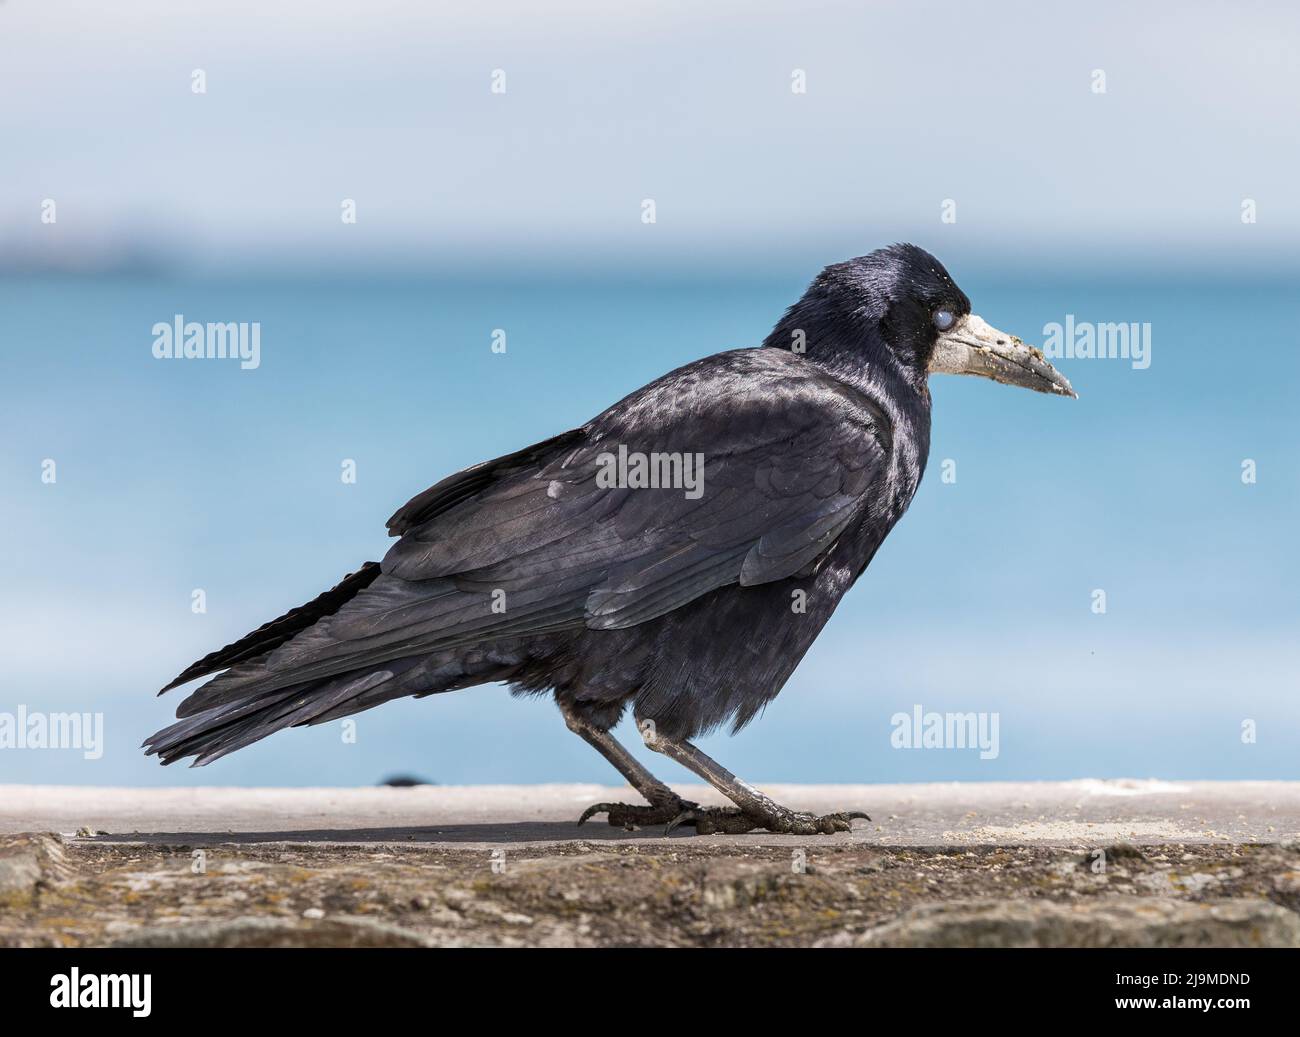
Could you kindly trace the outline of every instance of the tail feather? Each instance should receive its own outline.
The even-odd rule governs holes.
[[[255,742],[283,728],[311,723],[316,716],[339,706],[351,698],[391,681],[395,675],[390,669],[340,678],[315,685],[298,686],[232,706],[219,707],[179,721],[151,736],[144,744],[148,755],[158,755],[164,765],[189,756],[196,757],[193,766],[201,766]]]
[[[307,603],[265,624],[238,640],[209,654],[191,665],[159,691],[160,695],[180,685],[263,655],[290,640],[322,619],[335,613],[348,601],[372,583],[380,574],[380,562],[365,562],[355,573],[350,573],[333,588]]]
[[[157,755],[165,765],[193,755],[198,767],[285,727],[310,722],[319,714],[345,705],[348,699],[380,686],[408,666],[392,665],[386,670],[344,674],[329,680],[302,681],[272,691],[264,690],[187,715],[178,710],[179,721],[151,735],[143,744],[148,754]],[[159,695],[182,684],[245,663],[253,663],[334,613],[381,575],[380,563],[367,562],[326,592],[190,665],[160,691]]]
[[[148,755],[157,755],[164,765],[194,756],[193,766],[202,766],[285,728],[325,723],[360,712],[394,698],[431,695],[497,680],[510,680],[527,662],[526,652],[519,647],[462,647],[430,655],[420,655],[356,669],[329,678],[309,680],[276,689],[254,688],[242,697],[224,701],[187,716],[150,736],[143,745]]]

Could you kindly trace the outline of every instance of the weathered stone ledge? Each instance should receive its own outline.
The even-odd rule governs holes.
[[[1295,841],[1300,786],[1289,784],[1062,783],[1035,785],[823,787],[766,787],[788,803],[820,810],[867,805],[876,820],[834,837],[743,836],[706,837],[573,826],[572,817],[586,803],[621,791],[584,786],[322,790],[0,788],[0,830],[29,832],[0,837],[0,946],[613,946],[1300,946],[1300,842]]]

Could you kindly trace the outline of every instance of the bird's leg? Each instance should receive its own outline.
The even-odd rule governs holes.
[[[849,831],[854,818],[871,819],[861,811],[842,812],[820,816],[794,811],[779,804],[723,767],[688,741],[669,739],[650,730],[644,733],[647,746],[671,758],[704,779],[736,804],[736,808],[690,807],[669,823],[666,834],[680,824],[693,824],[699,834],[723,833],[738,834],[761,828],[776,833],[805,834],[832,834],[839,831]]]
[[[578,713],[572,704],[561,702],[560,707],[567,726],[591,745],[615,767],[623,776],[647,801],[649,806],[618,803],[599,803],[585,809],[578,822],[580,826],[595,814],[606,813],[610,826],[629,828],[641,825],[666,824],[697,807],[695,803],[684,800],[656,778],[605,729],[595,725]]]

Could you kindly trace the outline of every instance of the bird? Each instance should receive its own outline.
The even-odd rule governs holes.
[[[211,676],[178,705],[176,722],[147,738],[141,747],[167,764],[189,757],[199,767],[288,727],[328,723],[401,697],[421,697],[502,681],[517,695],[552,695],[567,726],[614,766],[645,803],[593,803],[577,823],[604,814],[610,826],[687,826],[699,834],[765,831],[809,835],[848,831],[865,811],[812,814],[781,805],[701,751],[692,740],[725,725],[739,732],[776,696],[913,499],[930,449],[931,374],[973,375],[1051,395],[1077,396],[1040,350],[987,324],[934,255],[902,242],[824,268],[760,344],[707,355],[649,382],[579,427],[451,475],[413,497],[387,520],[393,543],[380,562],[366,562],[325,593],[189,666],[158,693]],[[630,709],[645,745],[690,770],[730,800],[730,806],[701,806],[668,788],[610,732]]]

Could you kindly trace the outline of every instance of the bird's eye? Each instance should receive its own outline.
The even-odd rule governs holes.
[[[956,318],[953,312],[947,309],[938,309],[933,315],[933,321],[938,330],[942,332],[948,330],[954,325]]]

